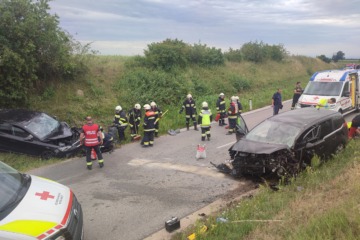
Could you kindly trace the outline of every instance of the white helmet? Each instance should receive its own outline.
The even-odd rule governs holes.
[[[122,109],[123,108],[119,105],[117,106],[116,106],[115,110],[117,111],[121,111]]]
[[[138,103],[134,105],[134,108],[138,110],[142,109],[141,108],[140,103],[139,105]]]
[[[219,96],[221,97],[225,96],[224,93],[220,93]]]
[[[153,100],[150,104],[151,107],[155,107],[156,105],[156,104]]]
[[[234,99],[239,100],[239,97],[237,96],[234,97],[236,98]]]
[[[188,99],[192,98],[192,96],[193,95],[189,94],[187,96]]]
[[[236,102],[237,100],[235,96],[233,96],[229,99],[231,99],[231,101]]]
[[[151,108],[152,107],[148,104],[146,104],[143,106],[145,110],[150,110]]]
[[[202,107],[204,108],[208,107],[208,103],[206,102],[202,102]]]

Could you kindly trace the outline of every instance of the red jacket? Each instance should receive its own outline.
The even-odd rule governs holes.
[[[84,145],[87,146],[95,146],[99,144],[98,135],[99,130],[100,132],[99,126],[96,124],[93,124],[89,125],[85,125],[82,127],[85,137],[85,141]]]

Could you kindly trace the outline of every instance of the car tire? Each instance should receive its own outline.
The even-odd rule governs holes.
[[[48,160],[55,157],[55,153],[54,152],[50,150],[48,150],[44,151],[41,155],[41,158],[44,160]]]

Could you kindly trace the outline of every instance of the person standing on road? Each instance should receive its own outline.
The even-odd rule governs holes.
[[[87,169],[90,170],[92,169],[92,165],[91,154],[93,148],[96,153],[97,157],[100,168],[104,167],[104,162],[101,151],[100,152],[100,147],[103,143],[103,134],[101,133],[99,125],[93,123],[91,116],[87,116],[89,117],[86,117],[87,124],[86,124],[82,127],[82,131],[80,134],[80,142],[81,146],[83,144],[86,151],[86,155]]]
[[[198,123],[200,124],[201,130],[201,140],[204,141],[207,136],[207,140],[210,141],[211,133],[210,135],[210,130],[211,126],[210,125],[212,121],[212,116],[211,109],[209,109],[208,104],[207,102],[203,102],[202,105],[202,109],[198,117]]]
[[[303,90],[300,85],[301,85],[301,82],[297,82],[295,86],[294,91],[292,103],[291,110],[295,109],[295,107],[303,91]]]
[[[225,123],[226,111],[226,106],[225,97],[224,93],[220,93],[218,99],[216,103],[216,108],[217,112],[219,115],[220,116],[219,121],[219,126],[223,126],[228,124]]]
[[[193,99],[191,94],[188,94],[186,99],[183,103],[181,110],[179,112],[180,115],[185,108],[186,120],[186,125],[188,131],[189,129],[190,118],[191,119],[192,119],[194,127],[194,130],[198,131],[197,127],[196,116],[197,114],[195,101]]]
[[[143,125],[144,131],[144,137],[142,143],[144,148],[145,147],[152,147],[154,143],[154,139],[155,123],[156,117],[155,113],[151,110],[151,106],[149,104],[145,104],[144,106],[145,114]]]
[[[137,136],[139,132],[139,128],[141,120],[142,115],[141,112],[141,107],[139,103],[136,103],[132,109],[128,111],[128,116],[130,128],[131,140],[134,141],[134,137],[136,137]]]
[[[114,120],[113,122],[117,128],[119,137],[119,143],[124,140],[126,139],[125,136],[125,129],[127,128],[128,124],[128,120],[125,112],[119,104],[117,107],[116,105],[115,112]]]
[[[229,126],[227,135],[230,135],[236,132],[236,126],[238,119],[239,112],[238,105],[239,107],[237,99],[235,96],[233,96],[229,99],[231,100],[230,106],[228,109],[228,116]]]
[[[161,121],[159,121],[162,116],[162,112],[161,110],[154,101],[150,103],[151,109],[155,114],[156,115],[155,130],[154,136],[157,137],[158,137],[159,129],[159,122]]]
[[[279,110],[283,108],[282,101],[282,97],[281,92],[283,91],[279,88],[278,87],[277,92],[274,93],[272,99],[273,115],[277,115],[279,112]]]

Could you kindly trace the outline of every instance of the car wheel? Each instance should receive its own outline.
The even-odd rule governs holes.
[[[44,151],[41,155],[41,158],[44,160],[48,160],[54,157],[55,157],[55,153],[54,152],[50,150],[48,150]]]

